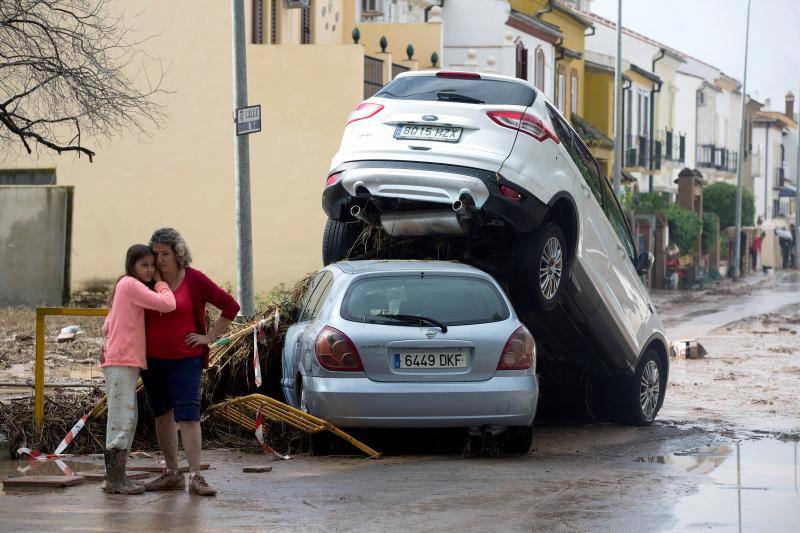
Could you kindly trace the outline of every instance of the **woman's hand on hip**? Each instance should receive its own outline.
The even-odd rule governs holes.
[[[212,343],[212,339],[207,335],[203,335],[196,333],[191,333],[187,335],[186,340],[187,345],[194,347],[204,345],[208,345]]]

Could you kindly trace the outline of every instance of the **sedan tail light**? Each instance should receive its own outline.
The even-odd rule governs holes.
[[[533,367],[535,363],[536,353],[536,347],[534,339],[528,330],[523,326],[515,331],[509,338],[501,354],[497,369],[500,370],[524,370]]]
[[[380,104],[368,102],[360,102],[351,113],[348,118],[346,125],[348,125],[354,122],[372,117],[383,109],[385,107]]]
[[[560,141],[552,132],[547,129],[542,120],[534,115],[517,111],[488,111],[487,114],[493,121],[499,125],[510,129],[517,130],[532,137],[541,142],[549,138],[558,144]]]
[[[318,335],[315,342],[315,354],[320,365],[327,370],[340,371],[363,371],[363,365],[357,350],[353,343],[344,333],[337,329],[327,325]]]

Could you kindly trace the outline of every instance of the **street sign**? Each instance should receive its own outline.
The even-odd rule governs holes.
[[[236,135],[244,135],[261,131],[261,105],[256,105],[237,109],[235,118],[236,130]]]

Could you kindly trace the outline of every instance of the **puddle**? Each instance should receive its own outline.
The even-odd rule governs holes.
[[[705,315],[707,315],[719,312],[722,309],[716,308],[712,308],[710,309],[702,309],[698,310],[682,315],[682,319],[687,319]]]
[[[695,493],[679,500],[673,509],[677,522],[673,529],[682,531],[704,529],[735,529],[800,531],[800,443],[768,439],[742,442],[728,446],[702,448],[688,452],[662,456],[640,457],[639,462],[663,464],[700,474],[704,477]]]

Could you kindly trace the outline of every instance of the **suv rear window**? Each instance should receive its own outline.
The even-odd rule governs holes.
[[[377,97],[407,100],[438,101],[453,101],[461,103],[472,103],[477,104],[531,106],[537,94],[533,89],[522,84],[503,80],[449,78],[433,76],[408,76],[395,79],[374,95]]]
[[[341,313],[343,318],[351,321],[398,325],[418,325],[379,315],[416,315],[431,318],[449,326],[496,322],[506,320],[510,315],[509,308],[495,286],[487,281],[479,278],[435,275],[414,275],[372,277],[355,282],[344,297]]]

